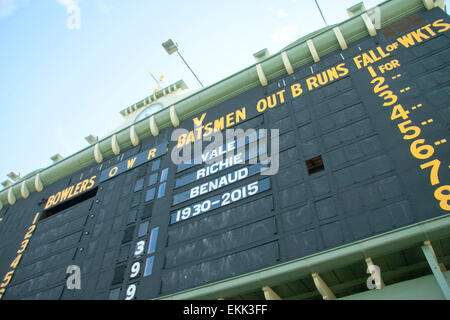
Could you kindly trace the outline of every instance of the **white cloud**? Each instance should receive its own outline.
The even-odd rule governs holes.
[[[271,34],[270,33],[270,37],[273,41],[278,42],[285,42],[290,39],[296,30],[296,27],[294,26],[285,26],[281,31],[275,32]]]
[[[15,0],[0,0],[0,19],[6,18],[7,17],[13,14],[17,7],[17,4]]]
[[[75,6],[78,5],[78,0],[57,0],[59,4],[60,4],[65,7],[68,8],[75,5]]]
[[[284,10],[280,8],[281,9],[277,9],[276,14],[278,18],[283,18],[286,14]]]
[[[98,4],[98,8],[100,12],[100,13],[106,16],[109,16],[111,12],[112,7],[109,6],[104,3],[105,2],[101,2]]]
[[[266,10],[270,12],[270,13],[274,15],[278,18],[280,19],[285,17],[286,15],[286,11],[284,9],[280,8],[274,8],[273,6],[269,5],[270,6],[266,6]]]
[[[30,0],[0,0],[0,20],[7,17],[12,15],[18,10],[22,7],[28,4]]]

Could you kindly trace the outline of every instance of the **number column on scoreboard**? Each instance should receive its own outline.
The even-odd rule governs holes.
[[[399,147],[389,149],[398,165],[398,169],[409,182],[407,186],[411,188],[419,186],[423,190],[432,189],[432,200],[443,213],[450,211],[450,197],[449,164],[448,155],[450,154],[446,127],[438,111],[442,106],[436,106],[427,97],[427,92],[422,90],[416,79],[409,77],[405,69],[400,54],[398,58],[381,64],[368,67],[372,95],[376,96],[377,106],[383,112],[375,118],[390,124],[389,132],[393,132],[392,139],[386,144]],[[419,197],[424,197],[423,192],[415,193],[413,200]],[[419,206],[424,206],[424,211],[428,201],[422,201]],[[389,64],[390,68],[385,67]]]

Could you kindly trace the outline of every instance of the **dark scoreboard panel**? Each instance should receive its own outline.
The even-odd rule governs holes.
[[[449,148],[448,134],[450,115],[450,73],[449,18],[440,9],[434,9],[407,18],[379,32],[375,37],[363,39],[346,50],[322,57],[320,62],[302,67],[293,74],[271,81],[268,86],[255,88],[181,123],[179,127],[187,130],[177,141],[170,141],[174,128],[163,130],[159,136],[146,139],[140,145],[66,178],[0,212],[0,293],[3,299],[151,299],[236,276],[334,248],[449,213],[450,207]],[[239,153],[233,144],[225,144],[202,154],[204,160],[220,154],[226,155],[221,163],[175,165],[170,157],[178,145],[193,145],[194,141],[225,128],[279,129],[279,172],[273,176],[260,174],[262,163],[251,163],[253,146]],[[81,289],[67,290],[68,265],[78,265],[81,271]]]

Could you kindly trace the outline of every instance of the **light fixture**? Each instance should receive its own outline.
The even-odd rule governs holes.
[[[16,181],[20,180],[21,179],[20,174],[13,172],[8,173],[7,175],[11,180]]]
[[[177,52],[180,57],[200,84],[203,88],[204,87],[196,75],[184,59],[181,55],[178,49],[178,45],[175,43],[174,43],[172,39],[170,39],[163,43],[162,44],[162,45],[168,54],[170,55],[175,52]]]
[[[169,55],[170,55],[175,52],[178,51],[178,47],[177,46],[173,41],[174,40],[170,39],[168,40],[161,45],[165,48],[165,49]]]
[[[258,62],[270,56],[270,54],[267,48],[265,48],[259,51],[254,54],[253,55],[253,56],[257,62]]]
[[[98,137],[96,137],[91,134],[89,136],[85,137],[85,139],[88,143],[92,145],[97,143],[98,141]]]
[[[64,158],[58,153],[49,158],[54,162],[55,163],[62,160]]]
[[[347,9],[347,12],[350,18],[351,17],[357,16],[359,15],[366,11],[365,7],[363,2],[361,2]]]
[[[6,188],[7,187],[11,186],[12,185],[11,181],[7,180],[6,180],[2,182],[1,185]]]

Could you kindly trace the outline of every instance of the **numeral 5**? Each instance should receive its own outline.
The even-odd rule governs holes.
[[[6,287],[10,282],[12,278],[13,273],[14,275],[14,270],[12,270],[8,272],[5,276],[3,280],[3,282],[0,286],[2,288]]]
[[[408,140],[416,138],[421,132],[421,130],[420,128],[416,126],[411,126],[407,127],[405,126],[412,122],[410,121],[412,120],[408,120],[398,124],[398,127],[401,133],[405,134],[403,138],[403,139]],[[406,134],[407,132],[411,132],[410,134]]]

